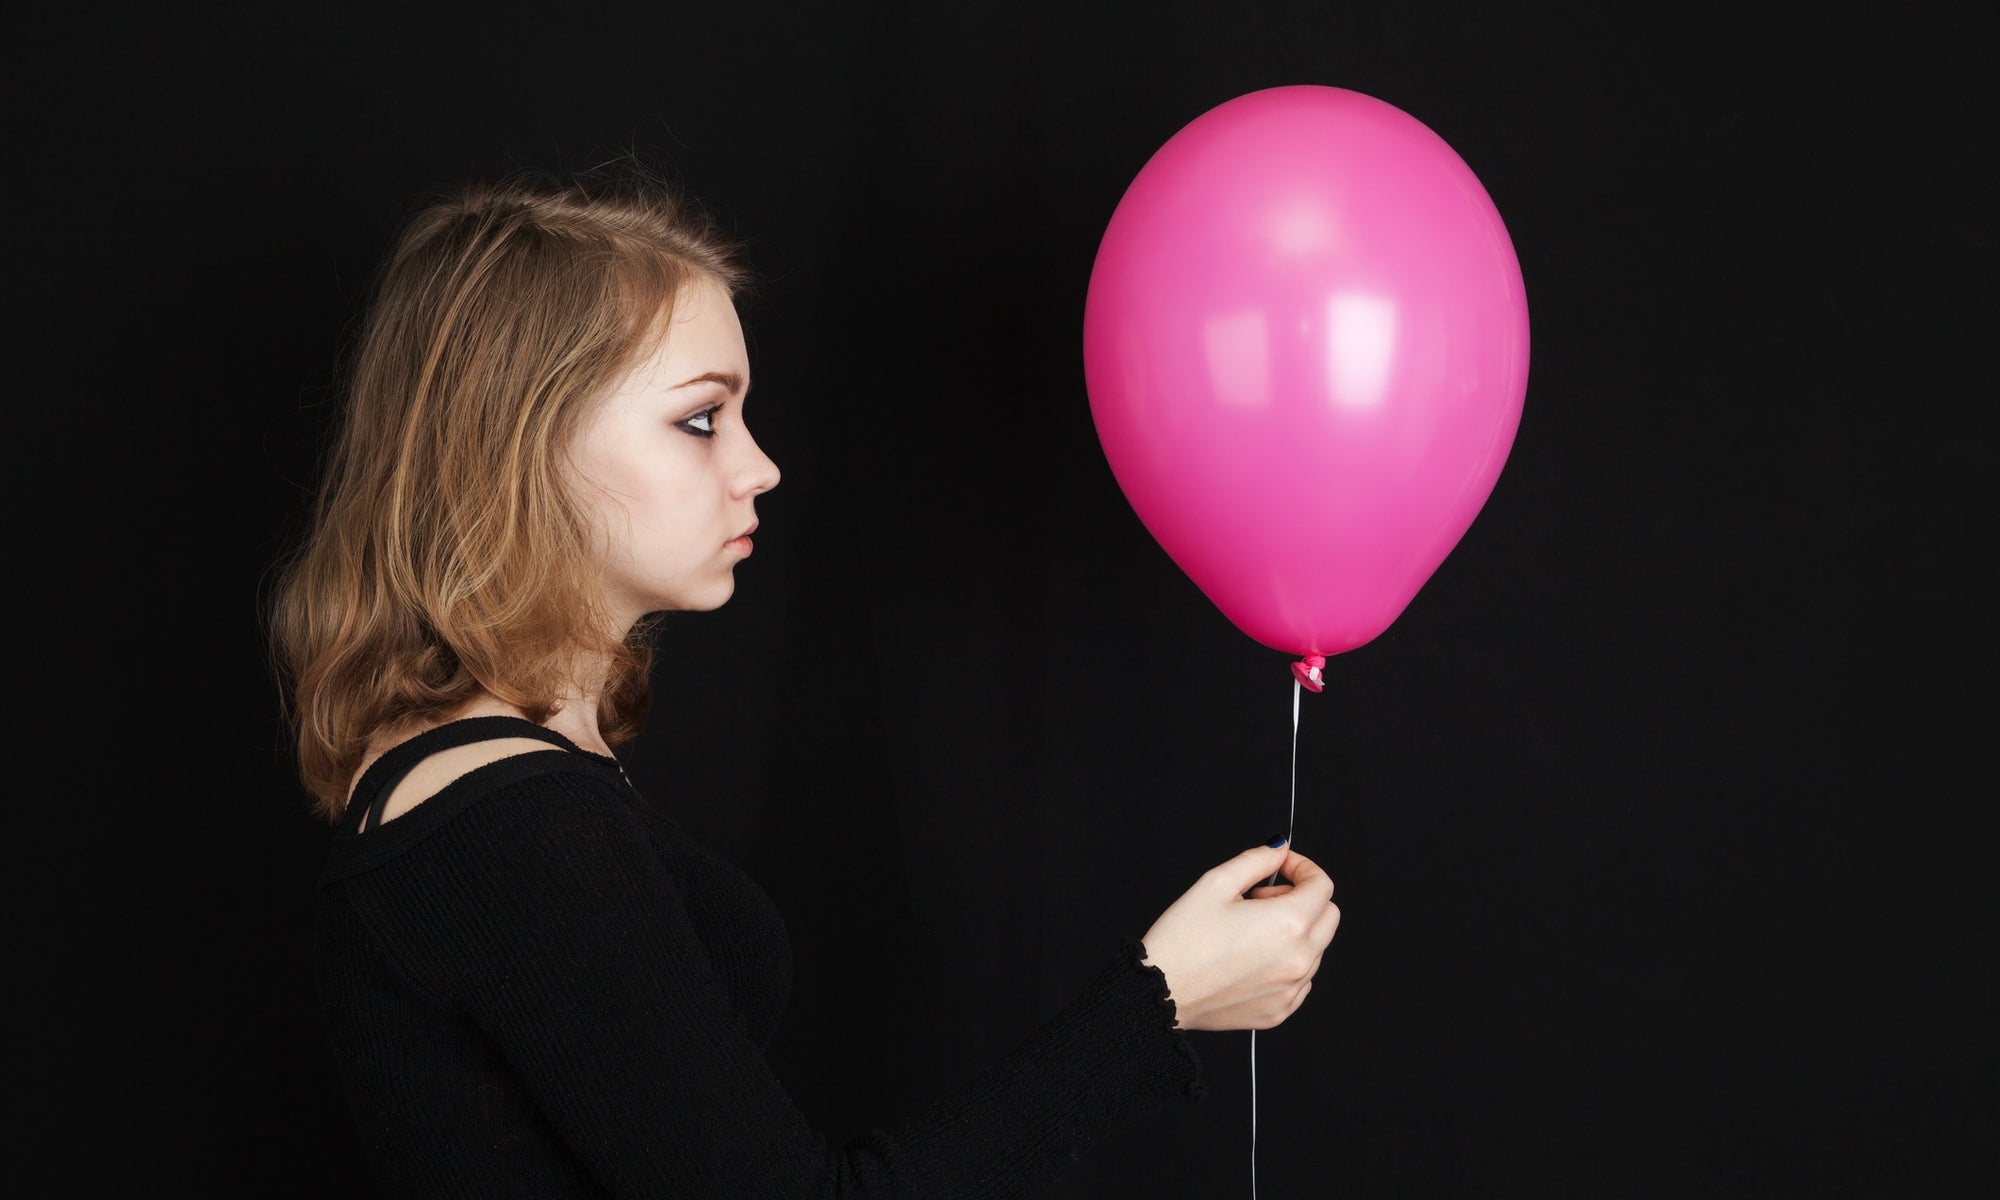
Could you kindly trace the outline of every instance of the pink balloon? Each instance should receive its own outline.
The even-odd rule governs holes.
[[[1251,92],[1215,107],[1180,129],[1145,164],[1116,206],[1095,258],[1084,311],[1084,367],[1094,423],[1115,479],[1144,525],[1170,557],[1237,627],[1261,644],[1291,653],[1333,655],[1367,643],[1395,621],[1483,508],[1512,446],[1526,390],[1529,321],[1518,259],[1495,205],[1468,166],[1435,132],[1394,106],[1352,90],[1304,84]]]

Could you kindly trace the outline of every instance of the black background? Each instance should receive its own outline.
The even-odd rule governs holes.
[[[6,55],[12,448],[14,814],[15,1097],[27,1103],[14,1170],[73,1194],[368,1195],[311,1003],[308,911],[324,843],[282,755],[255,607],[266,564],[296,528],[368,273],[424,187],[519,166],[576,169],[632,148],[706,200],[750,248],[765,290],[746,310],[756,434],[784,471],[731,604],[666,626],[654,720],[627,764],[644,789],[766,887],[792,927],[799,979],[771,1059],[806,1112],[834,1137],[894,1123],[999,1057],[1210,865],[1288,824],[1288,660],[1235,630],[1148,537],[1108,473],[1082,390],[1080,312],[1097,239],[1131,176],[1185,122],[1240,93],[1294,82],[1350,87],[1397,105],[1439,132],[1487,185],[1520,254],[1534,328],[1529,394],[1507,469],[1465,538],[1384,636],[1335,660],[1299,731],[1298,845],[1337,878],[1345,921],[1305,1008],[1256,1042],[1259,1194],[1269,1197],[1947,1195],[1993,1175],[1995,1087],[1989,886],[1994,494],[1994,167],[1981,74],[1997,53],[1991,6],[1946,3],[1840,24],[1679,7],[1291,3],[979,4],[473,5],[15,10]],[[1125,1129],[1077,1164],[1056,1195],[1250,1195],[1249,1035],[1196,1034],[1213,1094]]]

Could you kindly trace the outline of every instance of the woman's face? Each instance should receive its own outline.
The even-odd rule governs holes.
[[[733,565],[751,553],[746,533],[755,526],[754,498],[778,485],[779,469],[755,444],[744,421],[743,408],[750,381],[744,337],[731,299],[721,284],[705,276],[681,289],[668,330],[659,347],[597,409],[578,434],[571,458],[580,477],[579,499],[592,511],[609,603],[623,630],[646,613],[663,610],[713,610],[734,593]]]

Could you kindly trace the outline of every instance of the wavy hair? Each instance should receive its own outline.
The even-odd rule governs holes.
[[[563,178],[530,170],[428,192],[376,271],[370,301],[344,372],[344,410],[302,540],[278,565],[266,613],[269,647],[302,780],[324,819],[337,820],[373,730],[448,717],[484,690],[546,722],[579,662],[608,662],[597,719],[614,747],[637,736],[650,700],[650,623],[614,632],[606,624],[588,520],[565,482],[565,455],[592,408],[659,344],[680,289],[707,275],[738,297],[750,281],[739,250],[692,199],[641,170],[599,171]]]

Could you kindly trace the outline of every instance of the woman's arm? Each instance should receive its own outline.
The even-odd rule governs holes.
[[[487,795],[399,856],[347,881],[374,941],[403,974],[445,1006],[462,1009],[498,1049],[534,1103],[601,1183],[617,1196],[750,1197],[883,1196],[1018,1197],[1036,1195],[1081,1152],[1116,1127],[1177,1098],[1200,1095],[1199,1064],[1174,1018],[1159,971],[1140,964],[1143,947],[1131,942],[1064,1009],[983,1074],[903,1125],[832,1145],[799,1111],[740,1022],[676,886],[635,812],[610,783],[563,774]]]

